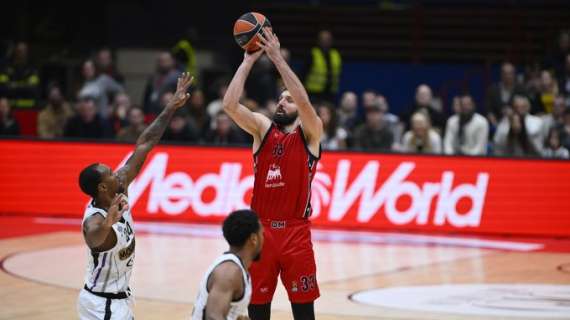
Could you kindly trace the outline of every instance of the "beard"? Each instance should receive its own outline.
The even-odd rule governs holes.
[[[296,120],[298,116],[298,112],[296,111],[290,114],[283,113],[279,113],[275,112],[273,116],[273,120],[277,125],[282,127],[290,125]]]

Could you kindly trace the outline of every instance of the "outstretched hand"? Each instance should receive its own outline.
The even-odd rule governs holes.
[[[176,109],[180,108],[180,107],[184,106],[190,97],[190,95],[187,91],[191,84],[192,84],[193,78],[188,72],[184,72],[178,79],[176,92],[168,104],[172,107]]]
[[[280,43],[278,38],[273,32],[271,28],[265,27],[262,32],[258,33],[258,38],[261,40],[256,43],[267,55],[274,63],[276,59],[281,58]]]

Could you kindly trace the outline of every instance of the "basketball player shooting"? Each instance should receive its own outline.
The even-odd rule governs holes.
[[[80,291],[77,306],[79,318],[85,320],[134,319],[129,283],[135,256],[135,241],[132,216],[128,206],[127,191],[129,185],[141,169],[149,152],[160,140],[175,111],[185,105],[190,96],[187,91],[192,82],[192,77],[186,73],[179,78],[175,95],[159,115],[141,134],[137,141],[134,152],[123,167],[114,173],[109,166],[98,163],[92,164],[81,171],[79,178],[80,189],[92,199],[85,212],[82,225],[84,238],[88,248],[88,264],[86,272],[84,289]]]
[[[260,51],[252,53],[245,53],[243,61],[234,76],[223,100],[224,109],[239,126],[253,136],[253,151],[255,175],[252,203],[251,207],[259,216],[264,228],[265,243],[263,247],[260,261],[253,263],[250,269],[253,285],[252,299],[249,308],[249,315],[252,320],[263,320],[270,319],[271,303],[280,273],[292,307],[293,317],[297,320],[314,319],[314,302],[320,295],[316,279],[316,265],[312,246],[309,217],[312,211],[310,204],[311,182],[314,176],[320,155],[320,140],[323,129],[322,124],[309,100],[307,93],[302,84],[281,55],[279,40],[268,27],[258,34]],[[253,65],[264,52],[269,57],[282,77],[286,90],[281,93],[276,111],[271,119],[261,114],[253,112],[239,103],[246,79]]]
[[[200,284],[198,296],[194,305],[192,320],[248,320],[247,312],[252,290],[251,280],[248,270],[252,262],[259,260],[263,243],[263,229],[256,214],[250,210],[239,210],[232,213],[223,221],[223,235],[230,247],[229,251],[217,258],[209,268]]]

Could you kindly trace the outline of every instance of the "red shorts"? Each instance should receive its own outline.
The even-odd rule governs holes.
[[[253,289],[251,304],[266,304],[271,302],[277,285],[277,280],[279,275],[292,303],[306,303],[315,301],[320,295],[316,277],[316,266],[311,238],[310,222],[303,220],[281,221],[262,220],[264,231],[264,242],[260,261],[254,262],[250,267]]]

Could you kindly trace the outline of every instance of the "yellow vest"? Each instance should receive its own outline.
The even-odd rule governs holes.
[[[192,46],[189,41],[185,40],[181,40],[173,47],[172,52],[175,56],[181,50],[187,58],[186,71],[196,78],[194,80],[195,82],[197,79],[196,61],[195,52]]]
[[[307,91],[311,93],[322,93],[325,89],[328,73],[327,66],[325,57],[321,49],[314,46],[311,51],[312,55],[312,64],[306,79],[305,84]],[[340,53],[335,49],[329,49],[329,56],[330,68],[332,72],[331,81],[331,92],[336,93],[338,90],[340,76],[342,64]]]
[[[9,74],[5,73],[0,73],[0,85],[8,85],[11,87],[17,87],[30,85],[31,86],[38,86],[40,81],[38,75],[34,74],[29,75],[27,78],[16,81],[11,81]],[[16,99],[10,99],[10,104],[13,108],[17,109],[22,108],[32,108],[37,106],[37,101],[33,98],[20,98]]]

